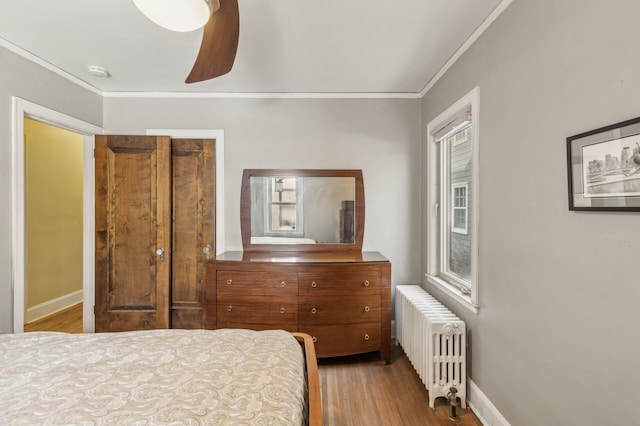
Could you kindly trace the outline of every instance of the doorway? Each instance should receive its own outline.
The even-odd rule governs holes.
[[[94,229],[93,208],[94,198],[93,135],[103,133],[101,128],[17,97],[13,97],[12,168],[12,183],[13,193],[12,214],[13,218],[12,235],[13,247],[12,254],[14,301],[13,305],[14,321],[14,332],[19,333],[24,332],[26,296],[26,250],[27,238],[26,231],[25,150],[25,118],[34,120],[82,135],[82,253],[81,266],[82,270],[83,332],[90,332],[94,330],[93,306],[94,292],[93,288],[94,282],[94,246],[93,239]],[[50,251],[51,255],[57,254],[54,246]]]
[[[25,331],[59,331],[82,332],[82,314],[83,278],[82,274],[83,190],[83,135],[29,118],[24,118],[25,169]]]

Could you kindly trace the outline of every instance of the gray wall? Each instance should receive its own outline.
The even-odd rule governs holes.
[[[366,216],[363,249],[371,251],[379,251],[391,260],[393,284],[419,282],[420,264],[420,241],[415,235],[420,226],[419,206],[420,190],[420,100],[415,99],[154,99],[104,98],[104,129],[109,134],[142,134],[149,128],[208,129],[223,129],[225,133],[225,210],[226,250],[242,250],[239,215],[241,181],[243,169],[276,168],[333,168],[362,169],[365,188]]]
[[[479,281],[480,313],[476,316],[425,283],[427,287],[467,320],[472,359],[470,366],[471,378],[512,425],[603,425],[640,424],[640,406],[637,400],[640,383],[639,302],[640,298],[640,213],[580,213],[568,211],[565,137],[640,115],[640,57],[638,53],[640,2],[634,0],[515,0],[481,37],[425,96],[422,104],[423,126],[474,87],[480,86],[480,210]]]
[[[304,198],[303,197],[304,225],[305,235],[319,242],[340,243],[340,211],[344,200],[355,200],[355,178],[335,177],[337,178],[308,178],[303,180]]]
[[[0,46],[0,332],[13,331],[12,255],[12,150],[11,146],[12,130],[12,106],[11,97],[16,96],[98,126],[102,125],[102,101],[101,97],[5,49]]]

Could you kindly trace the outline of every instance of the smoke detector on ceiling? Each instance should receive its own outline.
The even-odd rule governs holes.
[[[103,68],[99,66],[89,66],[88,69],[88,73],[96,77],[103,78],[109,78],[110,76],[109,72]]]

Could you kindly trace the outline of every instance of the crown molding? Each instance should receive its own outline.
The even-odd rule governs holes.
[[[85,89],[101,96],[103,96],[103,92],[95,87],[67,72],[31,53],[0,37],[0,47],[3,47],[12,52],[36,64],[41,66],[50,71],[72,82]]]
[[[294,92],[266,92],[260,93],[226,92],[102,92],[104,98],[156,98],[201,99],[419,99],[423,96],[419,93],[331,93],[317,92],[310,93]]]
[[[14,44],[0,37],[0,46],[76,84],[81,87],[105,98],[155,98],[192,99],[418,99],[423,96],[418,92],[398,93],[364,93],[297,93],[274,92],[254,93],[230,92],[110,92],[101,90]]]
[[[471,46],[511,3],[514,0],[503,0],[482,23],[471,35],[436,74],[427,84],[419,94],[420,99],[426,95],[426,94],[439,80],[453,65]]]

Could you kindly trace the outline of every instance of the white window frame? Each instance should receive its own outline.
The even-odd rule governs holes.
[[[303,222],[303,191],[301,190],[303,183],[301,178],[296,178],[296,200],[295,205],[296,209],[296,230],[276,230],[272,229],[272,204],[280,204],[275,202],[274,202],[272,197],[273,191],[273,181],[278,177],[271,177],[265,187],[265,198],[268,208],[265,209],[264,232],[264,236],[276,236],[297,237],[301,237],[304,235]],[[284,204],[293,204],[295,203],[281,203]]]
[[[460,183],[452,184],[452,192],[451,197],[453,203],[452,206],[451,231],[455,233],[467,235],[468,233],[468,203],[469,197],[468,184],[469,183],[465,182]],[[455,226],[455,211],[460,210],[464,211],[464,227],[460,228]],[[460,188],[464,188],[464,206],[460,207],[455,205],[456,198],[456,189]]]
[[[479,119],[479,87],[476,87],[430,122],[427,126],[427,168],[428,172],[426,177],[427,199],[427,232],[426,236],[427,258],[427,266],[425,276],[427,282],[440,288],[463,306],[477,314],[479,309],[478,300],[479,291],[478,274],[478,260],[479,234],[478,230],[479,216]],[[467,197],[467,208],[471,207],[471,216],[467,216],[469,222],[467,228],[471,230],[472,237],[471,252],[471,266],[470,283],[463,283],[455,277],[443,271],[442,253],[448,253],[441,236],[447,230],[447,224],[451,218],[446,218],[440,213],[448,211],[441,207],[451,195],[449,189],[443,190],[438,183],[443,181],[441,176],[449,172],[448,167],[441,167],[442,157],[447,155],[444,149],[438,156],[438,141],[435,134],[471,108],[472,169],[471,176],[471,197]]]

